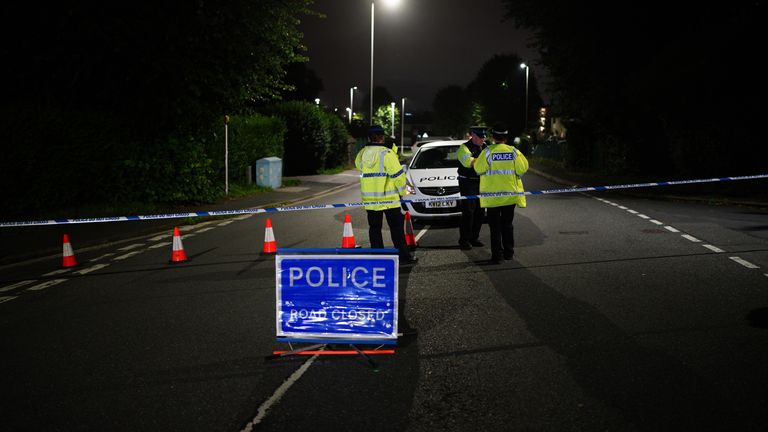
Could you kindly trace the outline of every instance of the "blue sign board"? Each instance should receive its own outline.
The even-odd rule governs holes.
[[[279,249],[276,259],[276,271],[277,287],[276,304],[277,336],[299,339],[338,339],[354,341],[397,339],[398,289],[398,255],[393,255],[335,254],[281,254]]]

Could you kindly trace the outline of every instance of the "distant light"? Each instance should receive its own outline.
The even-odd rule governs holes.
[[[526,62],[525,64],[524,62],[520,64],[520,68],[524,69],[528,67],[526,64]]]
[[[314,100],[317,105],[319,105],[320,101],[320,100],[319,98],[315,98]]]
[[[401,0],[384,0],[384,4],[385,3],[387,7],[394,8],[396,8],[400,6],[401,2]]]

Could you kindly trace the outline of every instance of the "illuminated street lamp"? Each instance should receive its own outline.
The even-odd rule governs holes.
[[[526,75],[525,98],[525,120],[523,130],[524,132],[527,126],[528,116],[528,94],[529,72],[529,66],[524,63],[524,62],[520,64],[520,68],[524,68],[525,70]]]
[[[319,106],[320,100],[320,98],[315,98],[314,100],[317,106]]]
[[[373,124],[373,86],[374,64],[374,34],[375,12],[375,0],[371,0],[371,47],[370,70],[370,91],[369,95],[370,99],[369,116],[370,124]],[[398,7],[400,3],[400,0],[384,0],[387,5],[392,8]]]
[[[353,111],[354,107],[353,102],[354,92],[357,88],[357,86],[354,86],[350,88],[350,105],[348,109],[349,119],[349,124],[351,124],[353,115]]]
[[[391,135],[390,135],[393,139],[395,136],[395,129],[394,131],[395,125],[395,102],[391,102]]]
[[[404,122],[405,104],[406,98],[402,98],[401,101],[401,115],[400,132],[401,132],[400,136],[400,140],[401,146],[400,152],[401,156],[403,153],[404,131]]]

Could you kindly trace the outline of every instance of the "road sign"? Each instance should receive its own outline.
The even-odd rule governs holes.
[[[290,249],[278,249],[276,260],[276,277],[277,281],[276,312],[277,336],[291,338],[304,341],[315,340],[321,341],[330,339],[361,343],[367,340],[374,342],[397,339],[399,258],[395,249],[346,249],[355,253],[343,253],[338,249],[319,249],[320,253],[291,254]],[[381,255],[382,251],[388,251],[387,255]]]

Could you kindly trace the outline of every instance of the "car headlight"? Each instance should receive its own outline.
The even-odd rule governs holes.
[[[413,194],[417,193],[417,191],[415,187],[407,180],[406,183],[406,189],[408,194]]]

